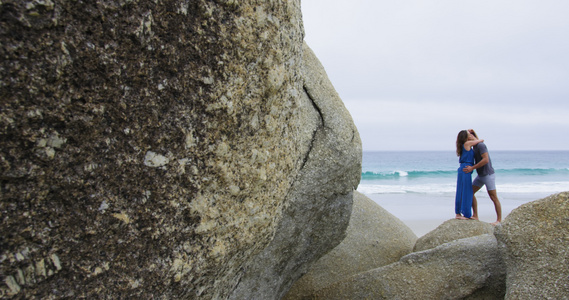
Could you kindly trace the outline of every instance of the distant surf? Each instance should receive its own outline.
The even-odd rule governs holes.
[[[410,170],[406,171],[400,170],[394,171],[372,172],[373,171],[362,172],[362,180],[372,180],[391,179],[399,177],[422,177],[445,176],[457,176],[457,170],[450,170],[414,171]],[[546,176],[554,176],[558,175],[563,176],[569,176],[569,168],[555,169],[556,168],[542,169],[535,169],[521,168],[519,169],[499,169],[495,170],[496,173],[511,176],[526,176],[530,175],[533,176],[537,175]],[[476,176],[476,172],[474,172],[472,176]]]
[[[431,152],[364,152],[363,157],[361,180],[358,190],[365,194],[429,194],[433,196],[449,196],[455,192],[458,163],[455,153],[446,151],[433,151]],[[491,156],[496,175],[497,188],[500,194],[510,193],[518,194],[546,195],[569,190],[569,151],[491,151]],[[478,173],[473,172],[473,180]]]

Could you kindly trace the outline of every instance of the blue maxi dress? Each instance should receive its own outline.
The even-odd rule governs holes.
[[[474,165],[474,151],[472,147],[468,152],[464,148],[459,159],[460,166],[458,169],[457,186],[455,204],[455,214],[461,214],[465,217],[468,218],[472,217],[472,203],[473,199],[472,176],[472,172],[466,174],[462,169],[465,167]]]

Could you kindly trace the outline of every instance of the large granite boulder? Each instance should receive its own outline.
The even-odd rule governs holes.
[[[28,298],[176,298],[224,299],[231,295],[243,276],[291,216],[297,204],[307,201],[304,193],[311,184],[324,184],[318,187],[335,211],[314,210],[311,218],[329,221],[324,242],[307,240],[307,264],[340,240],[348,219],[351,202],[349,191],[357,184],[351,170],[339,178],[337,165],[331,172],[313,166],[326,155],[338,163],[358,162],[358,149],[344,158],[338,153],[359,142],[355,129],[338,129],[347,113],[336,100],[324,105],[312,95],[303,75],[303,36],[300,1],[150,1],[64,1],[8,0],[0,2],[0,103],[0,168],[1,200],[0,295]],[[316,241],[325,230],[320,227],[309,235]],[[331,144],[325,139],[334,135],[345,144]]]
[[[507,288],[506,299],[567,299],[569,293],[569,192],[564,192],[522,205],[511,212],[495,232],[500,250],[503,254],[507,269]]]
[[[421,237],[417,241],[414,247],[414,252],[430,249],[445,243],[464,238],[485,234],[493,234],[494,230],[494,226],[488,223],[475,220],[465,220],[451,219],[446,221],[435,229]]]
[[[305,103],[310,103],[305,108],[319,113],[309,154],[305,160],[298,178],[294,183],[287,197],[287,204],[273,240],[244,270],[245,274],[230,299],[280,299],[296,280],[307,271],[311,264],[341,242],[344,237],[352,209],[353,191],[359,183],[361,172],[361,141],[352,119],[328,78],[322,65],[309,47],[304,43],[304,91],[301,96]],[[306,122],[312,127],[314,122]]]
[[[401,258],[398,262],[347,278],[319,291],[312,295],[313,299],[464,299],[503,299],[505,290],[505,266],[497,250],[497,242],[493,235],[486,234],[479,236],[457,240],[425,251],[411,253]],[[492,293],[488,292],[487,286],[492,286]]]
[[[361,272],[381,267],[397,261],[404,255],[411,253],[417,237],[405,224],[366,196],[358,192],[354,192],[354,201],[350,221],[346,233],[346,238],[335,248],[317,261],[305,275],[295,282],[284,299],[302,299],[327,286]]]

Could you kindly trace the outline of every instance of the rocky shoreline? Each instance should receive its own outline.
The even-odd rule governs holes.
[[[462,228],[473,224],[450,222],[420,242],[408,227],[355,190],[361,177],[362,144],[352,119],[326,75],[325,70],[305,42],[299,1],[178,1],[66,1],[8,0],[0,2],[0,75],[0,181],[1,187],[0,298],[210,299],[395,298],[533,298],[537,296],[560,299],[569,294],[567,281],[568,193],[562,193],[519,207],[491,234],[484,228]]]
[[[391,216],[381,213],[367,218],[389,220],[386,225],[360,227],[359,230],[367,232],[391,232],[390,226],[397,223],[398,231],[382,239],[377,247],[374,257],[392,258],[396,251],[404,253],[397,261],[389,263],[368,264],[368,269],[354,271],[338,268],[338,264],[357,264],[361,256],[367,255],[368,250],[365,245],[361,246],[352,236],[365,234],[358,231],[350,233],[350,228],[361,222],[356,214],[352,215],[346,239],[335,249],[318,261],[311,271],[294,284],[285,299],[538,299],[564,299],[569,293],[569,272],[567,268],[567,246],[569,242],[569,191],[525,204],[513,211],[502,224],[495,227],[488,223],[476,221],[449,220],[419,239],[411,239],[414,248],[409,248],[409,242],[394,249],[381,247],[396,245],[392,239],[400,239],[405,229]],[[355,194],[354,208],[366,203],[375,203],[362,194]],[[339,257],[333,253],[349,246],[343,244],[350,244],[350,254]],[[348,261],[354,257],[356,261]],[[318,276],[313,275],[313,270]]]

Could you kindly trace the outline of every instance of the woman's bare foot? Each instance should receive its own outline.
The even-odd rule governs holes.
[[[470,219],[476,220],[480,220],[479,219],[477,215],[473,215]]]
[[[461,215],[457,215],[455,218],[456,219],[463,220],[467,220],[469,219]]]
[[[495,226],[501,223],[500,221],[496,221],[496,222],[491,223],[491,225]]]

